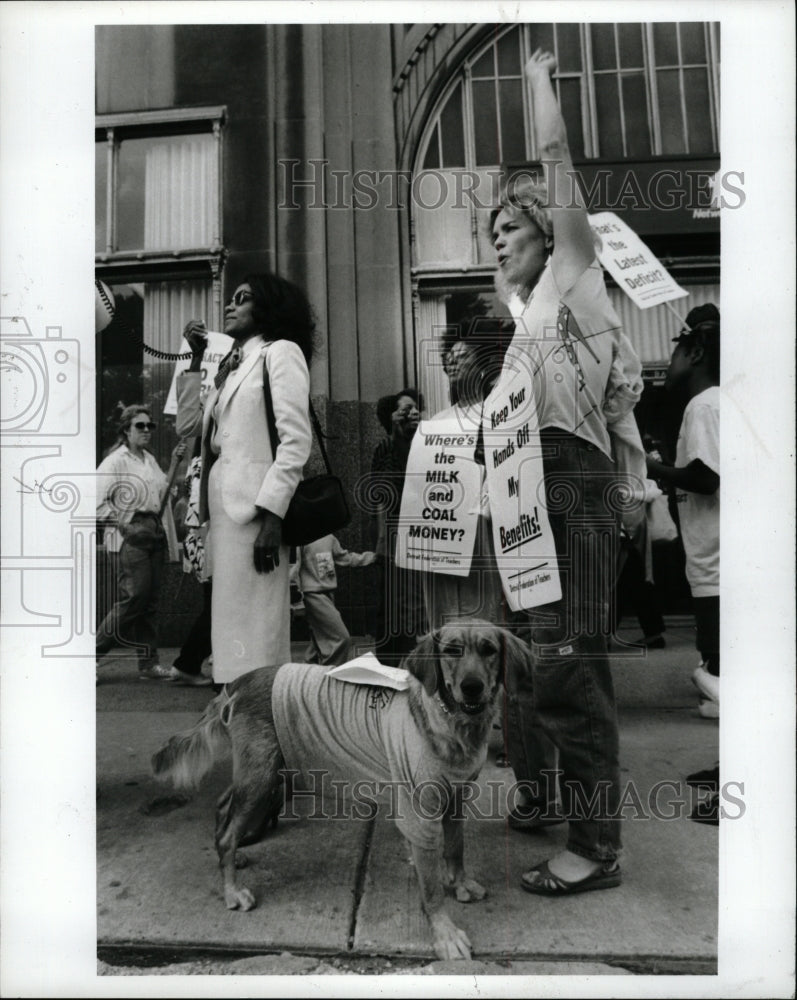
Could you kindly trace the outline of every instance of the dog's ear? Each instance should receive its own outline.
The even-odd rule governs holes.
[[[415,648],[408,655],[404,662],[404,667],[420,681],[428,695],[433,695],[437,688],[437,660],[439,635],[434,632],[422,638]]]
[[[527,644],[523,642],[506,629],[499,629],[502,657],[502,662],[505,686],[508,694],[513,694],[517,692],[517,679],[522,676],[530,676],[532,668],[531,652]]]

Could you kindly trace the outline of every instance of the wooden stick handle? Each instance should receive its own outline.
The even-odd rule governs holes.
[[[686,322],[686,321],[677,311],[672,305],[670,301],[665,301],[667,302],[662,303],[677,319],[681,327],[686,326],[688,330],[691,329]]]

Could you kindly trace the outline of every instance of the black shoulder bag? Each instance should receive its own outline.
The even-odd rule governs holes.
[[[302,546],[341,529],[350,522],[351,517],[341,480],[333,474],[323,441],[323,434],[311,403],[308,399],[311,420],[326,468],[328,473],[311,477],[299,482],[282,523],[282,543],[291,546]],[[276,457],[279,441],[270,386],[269,371],[264,358],[263,379],[265,403],[268,427],[273,456]]]

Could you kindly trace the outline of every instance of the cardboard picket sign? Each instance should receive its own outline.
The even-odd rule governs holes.
[[[464,577],[469,574],[475,543],[484,472],[474,458],[478,435],[478,423],[460,412],[422,421],[413,438],[404,481],[396,541],[396,563],[402,568]]]
[[[234,344],[234,340],[226,334],[208,331],[208,344],[201,363],[202,382],[200,392],[203,403],[207,393],[212,386],[221,361],[229,352]],[[190,364],[190,357],[176,362],[169,391],[163,411],[167,415],[175,415],[177,411],[176,381],[179,374],[187,370]],[[180,353],[190,352],[190,347],[184,339]]]
[[[596,254],[603,268],[610,273],[619,286],[641,310],[687,296],[688,292],[677,284],[657,258],[630,227],[613,212],[602,212],[587,216],[593,233],[599,237],[601,245]]]
[[[562,595],[555,544],[546,509],[543,465],[532,379],[527,367],[522,365],[515,368],[507,366],[485,402],[483,420],[486,470],[496,562],[507,602],[513,611],[528,609],[559,600]]]

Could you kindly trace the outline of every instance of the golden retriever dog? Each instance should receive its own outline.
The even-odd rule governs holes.
[[[394,819],[409,843],[419,883],[422,904],[430,924],[435,952],[442,959],[470,958],[471,942],[445,911],[444,898],[447,887],[460,903],[483,899],[486,891],[465,873],[463,858],[464,789],[476,779],[484,762],[499,689],[506,677],[529,668],[529,650],[509,632],[484,621],[464,620],[444,626],[422,640],[405,661],[410,683],[405,691],[348,683],[329,677],[321,666],[298,664],[256,670],[237,679],[212,701],[195,727],[170,739],[153,757],[153,773],[183,789],[195,788],[229,738],[233,761],[232,783],[217,803],[215,840],[223,879],[224,900],[228,908],[248,910],[256,906],[254,894],[237,880],[236,848],[259,839],[268,825],[275,823],[284,802],[286,778],[320,766],[333,782],[354,782],[365,776],[398,789]]]

